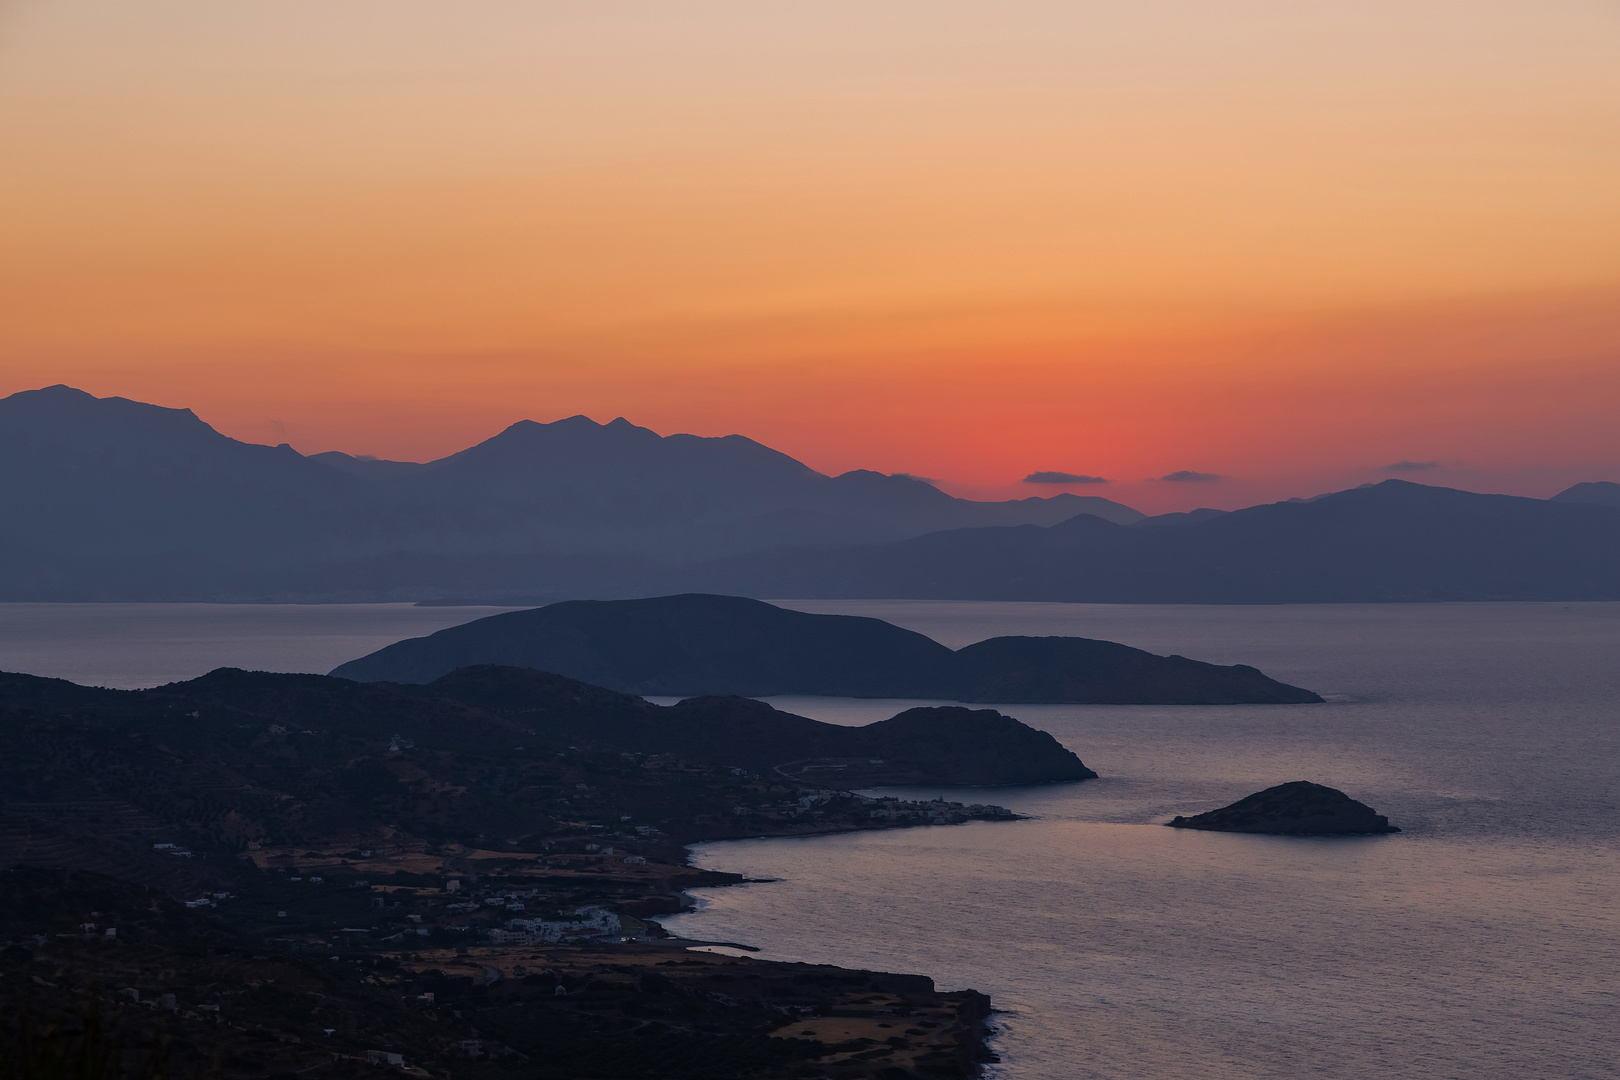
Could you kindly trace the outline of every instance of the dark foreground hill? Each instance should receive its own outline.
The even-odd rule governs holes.
[[[1093,774],[1049,736],[991,711],[919,709],[862,729],[838,728],[727,697],[669,707],[543,673],[485,668],[457,672],[429,687],[221,670],[197,680],[141,691],[113,691],[21,675],[0,675],[0,883],[0,1075],[65,1076],[64,1059],[109,1064],[84,1076],[357,1077],[401,1069],[419,1077],[548,1080],[655,1076],[678,1080],[878,1080],[897,1075],[968,1079],[984,1059],[989,1000],[973,991],[939,992],[928,978],[694,953],[647,920],[688,907],[685,890],[742,880],[684,865],[688,842],[749,836],[778,836],[1015,819],[999,807],[859,795],[839,788],[854,781],[1011,782],[1085,778]]]
[[[37,818],[34,805],[58,808],[11,842],[42,845],[47,834],[100,836],[109,843],[76,848],[81,866],[121,874],[128,851],[111,840],[165,821],[224,845],[265,839],[377,833],[389,827],[428,837],[541,834],[603,799],[632,819],[645,820],[661,802],[677,802],[670,829],[685,831],[695,815],[725,815],[749,802],[742,794],[703,787],[678,797],[646,770],[631,768],[615,782],[578,780],[607,794],[577,795],[565,760],[573,753],[654,757],[774,778],[813,779],[819,788],[891,783],[968,784],[1036,783],[1085,779],[1095,775],[1051,736],[990,710],[920,709],[867,727],[842,727],[788,714],[747,698],[702,698],[669,707],[557,676],[517,669],[481,668],[454,673],[431,686],[365,684],[324,676],[218,671],[193,681],[140,691],[95,690],[23,675],[0,676],[0,726],[9,747],[0,764],[6,811]],[[108,829],[74,832],[75,822],[88,813]],[[176,874],[191,873],[191,864],[171,863]],[[485,769],[510,778],[491,782]]]
[[[1620,507],[1600,504],[1610,494],[1604,485],[1583,485],[1554,501],[1477,493],[1392,481],[1311,499],[1251,507],[1231,513],[1148,520],[1125,527],[1087,514],[1057,525],[952,530],[885,545],[764,553],[721,562],[684,579],[690,587],[760,596],[1070,601],[1108,603],[1266,603],[1620,599]]]
[[[366,681],[425,683],[464,666],[489,664],[538,669],[636,694],[681,696],[726,694],[756,697],[784,694],[906,698],[1009,703],[1202,704],[1320,702],[1317,694],[1271,680],[1253,667],[1213,665],[1176,656],[1163,657],[1115,643],[1078,638],[1002,637],[951,650],[923,635],[872,618],[804,613],[738,597],[691,594],[637,600],[564,602],[537,609],[497,615],[390,646],[333,670],[332,675]]]

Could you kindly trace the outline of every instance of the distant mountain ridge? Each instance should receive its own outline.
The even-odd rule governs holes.
[[[1320,497],[1166,522],[1156,518],[1123,527],[1086,514],[1051,527],[1028,526],[944,531],[896,543],[825,551],[770,551],[720,562],[682,582],[685,587],[751,595],[814,598],[873,597],[972,600],[1031,600],[1108,603],[1291,603],[1620,599],[1620,508],[1569,499],[1547,500],[1481,494],[1392,480]]]
[[[1620,599],[1620,483],[1580,483],[1547,500],[1478,494],[1399,481],[1230,512],[1206,509],[1149,518],[1107,499],[1069,494],[991,503],[956,499],[916,478],[858,470],[834,478],[745,437],[662,436],[621,419],[600,425],[580,415],[546,425],[525,420],[462,452],[422,465],[243,443],[220,434],[192,413],[55,386],[0,400],[0,601],[387,601],[612,598],[691,592],[770,596],[1230,603]]]
[[[481,444],[427,464],[378,461],[331,453],[305,457],[288,446],[268,447],[227,438],[190,413],[56,386],[0,398],[0,499],[9,510],[0,531],[0,599],[418,599],[510,579],[515,571],[550,584],[578,577],[578,565],[610,579],[655,563],[679,563],[796,544],[882,542],[967,525],[1056,523],[1084,510],[1122,521],[1138,520],[1140,513],[1102,498],[1066,494],[998,503],[962,501],[914,478],[859,471],[831,478],[745,437],[660,436],[620,418],[604,426],[579,415],[547,425],[523,420]]]
[[[1620,508],[1620,483],[1604,481],[1577,484],[1551,497],[1551,501],[1594,504]]]

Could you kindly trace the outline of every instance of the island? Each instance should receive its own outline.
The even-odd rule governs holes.
[[[1370,835],[1393,833],[1401,831],[1370,807],[1333,788],[1307,781],[1294,781],[1267,788],[1227,806],[1190,817],[1178,816],[1168,823],[1169,827],[1214,831],[1305,836]]]
[[[806,613],[743,597],[687,594],[634,600],[562,602],[534,609],[495,615],[394,644],[333,669],[332,675],[355,680],[426,684],[463,667],[487,665],[535,669],[634,694],[681,697],[806,695],[1010,704],[1309,704],[1323,701],[1315,692],[1279,682],[1248,665],[1216,665],[1179,656],[1161,656],[1115,642],[1073,637],[1000,636],[953,650],[921,634],[874,618]]]

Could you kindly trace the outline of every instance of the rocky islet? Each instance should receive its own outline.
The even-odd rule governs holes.
[[[1169,827],[1214,831],[1300,836],[1375,835],[1400,832],[1385,816],[1336,789],[1308,781],[1293,781],[1262,790],[1227,806],[1190,817],[1178,816],[1168,823]]]

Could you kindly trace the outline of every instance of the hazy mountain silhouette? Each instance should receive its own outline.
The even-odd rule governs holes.
[[[336,668],[331,675],[363,681],[429,683],[458,669],[480,664],[535,669],[630,693],[673,696],[738,695],[753,697],[787,694],[1014,703],[1218,704],[1319,702],[1317,694],[1271,680],[1250,666],[1221,667],[1176,656],[1162,657],[1115,643],[1078,638],[1000,637],[954,651],[923,635],[873,618],[805,613],[739,597],[693,594],[636,600],[564,602],[537,609],[497,615],[394,644]]]
[[[1620,483],[1604,481],[1577,484],[1553,496],[1550,501],[1594,504],[1620,508]]]
[[[603,425],[579,416],[549,424],[522,422],[467,450],[424,465],[329,453],[314,455],[227,438],[190,413],[56,386],[0,400],[0,600],[427,600],[446,597],[620,597],[694,590],[760,596],[979,598],[1140,602],[1289,602],[1317,600],[1610,599],[1620,597],[1620,484],[1580,483],[1548,501],[1478,494],[1398,482],[1227,513],[1208,509],[1149,518],[1107,499],[1069,494],[992,503],[956,499],[917,478],[858,470],[833,478],[744,437],[660,436],[621,419]]]
[[[1056,525],[945,531],[898,543],[837,550],[766,553],[718,563],[684,582],[689,587],[767,596],[1229,603],[1620,599],[1620,508],[1585,503],[1487,495],[1392,480],[1314,499],[1258,506],[1230,513],[1147,519],[1127,528],[1086,514]]]
[[[388,526],[363,483],[300,456],[290,448],[246,444],[219,434],[188,410],[163,408],[118,398],[98,399],[64,385],[0,398],[0,504],[6,508],[0,539],[0,594],[9,599],[78,599],[105,595],[111,581],[159,598],[183,582],[207,587],[218,563],[252,569],[284,563],[290,554],[304,560],[335,557],[385,541]]]
[[[601,426],[580,415],[548,425],[524,421],[465,451],[425,464],[382,461],[330,453],[306,457],[289,448],[249,444],[223,436],[191,413],[57,386],[0,398],[0,498],[8,511],[0,535],[0,599],[419,598],[449,591],[545,591],[584,577],[600,582],[644,573],[649,564],[710,559],[788,544],[842,544],[897,540],[944,528],[1029,522],[1048,525],[1084,511],[1129,523],[1142,515],[1109,500],[1065,494],[997,503],[962,501],[914,478],[859,471],[832,478],[744,437],[661,436],[620,419]]]

